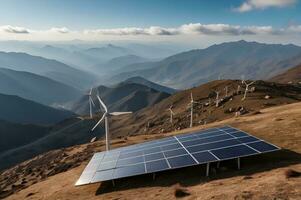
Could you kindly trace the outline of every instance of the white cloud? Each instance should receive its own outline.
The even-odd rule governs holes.
[[[0,31],[8,33],[19,34],[27,34],[31,32],[27,29],[23,27],[19,27],[7,25],[3,26],[0,26]]]
[[[246,1],[242,3],[239,7],[235,8],[234,7],[234,11],[241,12],[247,12],[256,9],[264,9],[272,7],[276,7],[281,8],[291,6],[296,4],[297,2],[297,0],[246,0]]]
[[[293,25],[283,28],[277,28],[270,26],[245,26],[226,24],[212,24],[190,23],[191,24],[186,24],[176,27],[168,27],[152,26],[144,28],[138,27],[131,27],[107,29],[76,30],[71,30],[66,27],[56,27],[43,30],[39,30],[20,27],[15,27],[7,25],[5,26],[0,26],[0,39],[24,40],[71,40],[75,39],[90,40],[105,40],[121,38],[124,39],[150,39],[155,38],[159,40],[163,39],[181,37],[200,37],[204,38],[208,37],[223,38],[229,37],[244,38],[248,37],[267,38],[270,36],[291,37],[300,38],[301,34],[301,25]]]

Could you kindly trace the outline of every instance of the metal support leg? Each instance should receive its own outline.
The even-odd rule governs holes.
[[[115,187],[115,181],[113,179],[112,182],[113,187]]]
[[[210,168],[210,163],[207,163],[206,170],[206,175],[208,178],[209,174]]]
[[[240,158],[237,158],[237,167],[239,171],[241,167],[240,164]]]
[[[156,176],[155,172],[154,174],[153,172],[153,180],[155,180]]]
[[[221,168],[220,167],[220,162],[218,160],[217,165],[217,169]]]

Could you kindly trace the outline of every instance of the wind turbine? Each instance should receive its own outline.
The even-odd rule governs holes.
[[[103,102],[99,96],[98,92],[97,95],[96,95],[101,107],[104,109],[104,113],[101,118],[91,130],[92,131],[94,131],[97,126],[104,120],[105,120],[105,132],[106,147],[106,151],[109,151],[110,149],[110,144],[109,127],[109,116],[116,116],[125,114],[129,114],[133,112],[115,112],[109,113],[107,107],[104,102]]]
[[[174,107],[171,105],[168,110],[170,111],[170,123],[173,124],[173,115],[175,115],[175,114],[172,109]]]
[[[92,106],[92,104],[94,108],[95,106],[95,104],[92,98],[92,92],[93,88],[91,88],[88,94],[87,93],[89,104],[89,108],[90,116],[91,120],[93,117]]]
[[[194,112],[193,105],[196,104],[201,104],[198,102],[194,101],[193,96],[191,91],[191,100],[189,104],[187,105],[190,105],[190,129],[193,125],[193,110]]]
[[[244,98],[243,96],[242,100],[245,100],[247,96],[247,92],[249,91],[249,86],[255,83],[257,81],[255,81],[248,83],[247,82],[243,80],[242,83],[245,84],[246,88],[245,86]]]
[[[215,91],[216,95],[216,107],[220,106],[219,105],[219,94],[220,92],[219,91]]]

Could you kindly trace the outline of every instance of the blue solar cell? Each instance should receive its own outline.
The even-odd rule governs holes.
[[[175,157],[169,158],[167,159],[171,167],[172,168],[176,168],[189,166],[197,164],[193,158],[189,155],[184,155],[182,156]]]
[[[109,169],[111,170],[97,171],[95,174],[91,182],[92,183],[98,182],[101,181],[111,180],[113,177],[113,175],[114,169]]]
[[[192,132],[194,133],[188,133],[175,136],[179,139],[192,136],[196,133]]]
[[[145,156],[145,160],[146,162],[149,161],[163,159],[164,157],[163,153],[159,152],[161,153],[157,153],[146,155]]]
[[[146,165],[146,171],[149,173],[156,172],[164,170],[169,169],[169,167],[167,161],[164,159],[160,160],[158,160],[150,162],[147,162]]]
[[[229,126],[225,126],[217,129],[220,129],[224,130],[229,129],[233,129],[233,128]]]
[[[105,155],[102,160],[102,162],[105,162],[114,161],[118,159],[118,156],[109,156]]]
[[[196,135],[199,139],[209,137],[221,135],[227,134],[225,132],[221,131],[213,131],[215,132],[211,132],[204,134],[205,133],[200,133]]]
[[[205,152],[195,153],[191,155],[200,163],[198,164],[211,162],[213,161],[215,161],[219,160],[212,155],[212,154],[207,151]]]
[[[247,144],[249,146],[261,152],[267,152],[271,151],[278,150],[278,148],[272,145],[262,141],[258,141],[260,142],[256,142]]]
[[[196,136],[193,135],[188,137],[182,138],[178,138],[180,142],[190,141],[191,140],[195,140],[200,139]]]
[[[177,144],[173,144],[164,146],[161,147],[162,151],[166,151],[180,148],[182,147],[179,143],[175,143]]]
[[[116,167],[117,160],[113,161],[107,162],[101,162],[97,169],[97,171],[108,170],[108,169],[112,169]]]
[[[145,168],[145,164],[143,163],[141,164],[140,164],[128,166],[118,168],[117,167],[114,171],[113,177],[114,179],[137,175],[146,173]]]
[[[256,141],[260,141],[256,138],[251,136],[246,136],[248,137],[244,137],[238,138],[238,142],[239,141],[243,143],[247,143]]]
[[[104,157],[105,153],[103,152],[99,153],[95,153],[92,158],[91,160],[99,160],[100,158],[100,160]]]
[[[139,163],[145,162],[144,161],[144,160],[143,156],[138,156],[140,157],[133,157],[125,159],[119,159],[117,162],[116,167],[118,167],[128,165]]]
[[[156,148],[152,148],[144,150],[144,154],[150,154],[154,153],[161,152],[161,148],[159,147],[154,147]]]
[[[143,155],[143,151],[136,151],[127,153],[121,152],[119,158],[120,159],[121,159],[133,157],[142,156]]]
[[[228,140],[217,142],[207,144],[197,145],[196,146],[186,147],[187,150],[191,153],[203,151],[214,149],[230,146],[236,145],[241,143],[237,140],[235,139],[231,139],[229,140]]]
[[[220,159],[228,159],[240,157],[256,154],[257,152],[250,148],[245,145],[239,145],[237,146],[229,147],[216,150],[212,150],[211,152]]]
[[[180,155],[187,154],[187,151],[185,149],[181,148],[180,149],[170,150],[172,151],[167,151],[163,152],[166,158],[167,156],[167,158],[170,157],[176,156]]]
[[[228,133],[231,135],[235,137],[242,137],[249,136],[249,135],[243,132],[239,131],[240,132],[236,132]]]
[[[192,141],[190,141],[182,142],[182,144],[186,147],[194,145],[202,144],[207,143],[219,141],[233,138],[233,137],[227,134],[223,134],[225,135],[220,135],[207,138],[200,139]]]

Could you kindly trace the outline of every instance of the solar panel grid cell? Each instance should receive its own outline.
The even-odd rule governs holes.
[[[265,142],[242,131],[229,127],[224,127],[220,128],[214,128],[203,131],[180,135],[121,148],[106,152],[95,153],[91,160],[85,169],[77,183],[79,185],[125,177],[161,171],[199,164],[224,160],[252,155],[272,151],[280,149],[271,144]]]

